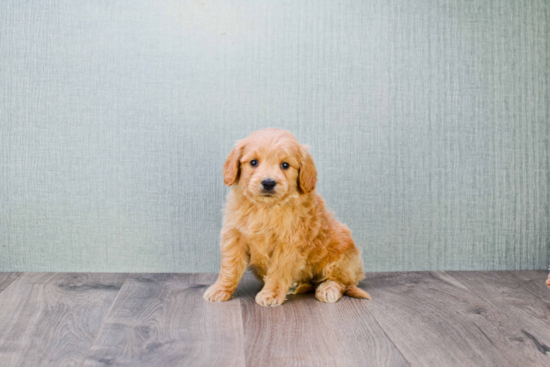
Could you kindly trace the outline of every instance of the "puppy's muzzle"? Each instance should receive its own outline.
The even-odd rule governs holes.
[[[264,191],[269,192],[273,191],[276,185],[276,181],[275,181],[271,179],[266,179],[261,182],[261,183],[263,187]]]

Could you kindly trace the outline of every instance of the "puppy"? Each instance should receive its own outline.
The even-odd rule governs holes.
[[[338,222],[326,208],[323,199],[315,191],[317,172],[312,157],[304,146],[288,131],[271,128],[257,131],[237,143],[225,162],[223,169],[225,185],[233,187],[227,198],[221,238],[221,268],[218,280],[204,293],[204,299],[213,302],[227,301],[231,298],[247,266],[263,284],[263,289],[256,295],[256,302],[262,306],[278,306],[284,302],[287,294],[302,293],[315,290],[316,299],[323,302],[336,302],[345,294],[352,297],[370,299],[369,294],[355,286],[364,276],[363,268],[359,250],[355,245],[348,227]]]

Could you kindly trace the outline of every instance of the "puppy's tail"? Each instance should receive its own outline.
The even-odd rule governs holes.
[[[354,285],[347,285],[344,294],[351,297],[365,299],[371,299],[371,296],[365,291],[361,289]]]

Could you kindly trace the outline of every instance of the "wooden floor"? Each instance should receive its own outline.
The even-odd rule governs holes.
[[[370,273],[361,285],[374,298],[370,301],[345,297],[334,305],[317,302],[312,294],[291,296],[281,307],[263,308],[255,303],[254,296],[260,289],[260,284],[247,273],[233,299],[229,302],[213,304],[202,300],[203,291],[217,279],[214,274],[109,274],[87,273],[0,273],[0,366],[372,366],[550,366],[550,291],[545,284],[547,273],[543,271],[520,271],[516,272],[450,272]]]

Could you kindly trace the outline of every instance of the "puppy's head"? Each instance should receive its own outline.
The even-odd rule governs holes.
[[[224,165],[224,181],[227,186],[237,185],[245,196],[257,202],[268,203],[274,203],[291,197],[312,192],[315,188],[317,177],[317,172],[312,158],[305,146],[299,144],[296,138],[288,131],[270,128],[254,132],[246,138],[238,142],[228,157]]]

